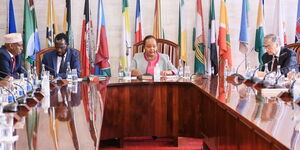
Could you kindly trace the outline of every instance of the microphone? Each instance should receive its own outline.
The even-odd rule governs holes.
[[[18,110],[17,106],[18,108],[18,102],[17,102],[15,97],[13,93],[10,89],[4,87],[2,88],[6,91],[12,96],[13,102],[8,104],[3,107],[3,112],[17,112]]]
[[[255,48],[254,46],[249,52],[245,54],[245,58],[241,61],[237,67],[236,72],[231,75],[232,78],[233,76],[233,81],[238,83],[238,84],[242,83],[239,81],[243,80],[241,81],[245,80],[245,77],[237,72],[239,72],[239,69],[242,65],[247,59],[247,57]]]
[[[126,42],[126,56],[129,56],[129,49],[131,48],[128,44],[127,39]]]

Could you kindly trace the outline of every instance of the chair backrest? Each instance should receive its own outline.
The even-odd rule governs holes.
[[[169,56],[172,63],[176,68],[178,67],[179,55],[179,50],[180,50],[179,46],[175,43],[171,41],[163,39],[157,39],[157,46],[158,52],[166,54]],[[143,41],[136,43],[133,46],[133,56],[136,53],[144,52],[144,50]]]
[[[43,49],[36,53],[36,62],[37,74],[40,75],[41,69],[41,67],[43,56],[46,52],[50,51],[55,50],[55,47],[49,47],[51,48],[47,48]]]
[[[300,43],[291,43],[293,44],[289,44],[285,46],[285,47],[295,51],[297,55],[297,60],[299,65],[300,61]]]

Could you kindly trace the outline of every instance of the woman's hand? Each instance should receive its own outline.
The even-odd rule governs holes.
[[[163,76],[173,75],[173,72],[169,70],[167,71],[161,71],[160,75]]]
[[[138,76],[142,75],[141,71],[135,69],[131,71],[131,76]]]

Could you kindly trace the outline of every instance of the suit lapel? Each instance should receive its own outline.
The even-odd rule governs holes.
[[[57,70],[57,57],[56,52],[55,50],[52,54],[53,59],[52,63],[54,63],[52,65],[54,66],[52,66],[55,72],[55,75],[58,71]]]

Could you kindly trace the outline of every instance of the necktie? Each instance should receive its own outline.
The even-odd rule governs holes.
[[[272,68],[271,66],[272,71],[277,71],[278,57],[276,56],[273,57]]]
[[[63,54],[61,61],[59,71],[59,73],[63,73],[64,60],[64,56]]]
[[[11,59],[12,59],[12,69],[11,71],[13,74],[15,66],[16,62],[15,57],[14,55]]]

